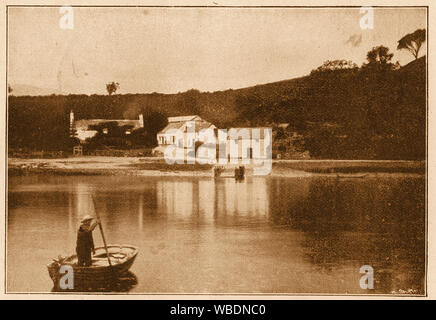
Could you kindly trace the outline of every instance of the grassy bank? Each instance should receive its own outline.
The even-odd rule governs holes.
[[[34,174],[61,175],[136,175],[140,174],[147,175],[156,175],[169,174],[174,175],[178,174],[189,175],[210,175],[212,170],[212,165],[190,164],[177,164],[169,165],[161,158],[116,157],[88,156],[83,157],[75,157],[55,159],[34,159],[12,158],[8,158],[8,176],[16,176]]]
[[[86,176],[107,175],[134,174],[134,171],[129,172],[128,170],[101,169],[74,169],[52,168],[28,168],[12,167],[8,167],[8,176],[13,176],[36,175],[46,175],[69,176],[73,176],[82,175]]]
[[[36,174],[61,175],[177,175],[193,175],[212,176],[213,165],[189,164],[167,164],[163,158],[113,157],[81,157],[79,158],[47,159],[24,159],[12,158],[8,159],[8,172],[9,176]],[[425,174],[425,161],[389,161],[347,160],[273,160],[272,174],[287,175],[294,175],[300,173],[326,174],[377,173],[404,173]],[[252,172],[248,165],[246,173]]]
[[[425,161],[394,161],[385,160],[387,161],[351,160],[289,160],[273,161],[273,170],[292,170],[316,173],[358,173],[362,172],[375,173],[412,173],[425,174]]]
[[[147,170],[170,171],[208,171],[212,170],[213,166],[205,164],[206,165],[198,164],[199,163],[191,164],[176,164],[178,163],[170,164],[167,163],[163,160],[159,161],[147,161],[126,165],[126,167],[131,169],[138,170]]]

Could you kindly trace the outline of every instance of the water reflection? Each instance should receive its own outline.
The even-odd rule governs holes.
[[[274,203],[272,220],[275,224],[288,226],[294,229],[303,231],[306,236],[301,244],[306,248],[306,253],[311,263],[329,271],[337,270],[343,264],[352,264],[357,271],[364,264],[371,265],[375,270],[375,284],[385,292],[392,292],[402,287],[415,293],[424,294],[425,254],[425,187],[421,179],[393,179],[373,178],[359,184],[352,180],[328,179],[314,179],[304,188],[308,194],[295,198],[295,189],[283,188],[281,193],[270,193]],[[281,181],[274,181],[275,185]]]
[[[94,213],[92,194],[95,199],[109,243],[131,244],[140,247],[140,253],[131,271],[139,277],[134,285],[118,287],[139,292],[188,292],[333,293],[369,293],[359,288],[359,267],[365,264],[372,265],[375,271],[376,289],[373,293],[387,293],[409,290],[413,293],[424,294],[425,258],[425,181],[422,176],[408,177],[400,175],[359,179],[341,179],[325,177],[273,178],[247,178],[239,182],[232,179],[187,178],[95,177],[48,177],[38,176],[14,177],[9,179],[8,207],[8,240],[7,291],[49,291],[45,265],[61,253],[73,253],[77,228],[81,216]],[[98,233],[95,237],[97,243],[101,242]]]
[[[240,217],[247,217],[254,216],[258,218],[267,216],[269,211],[269,200],[267,188],[267,181],[263,178],[252,178],[237,182],[233,179],[214,179],[188,181],[166,180],[160,180],[156,182],[158,209],[159,212],[165,212],[169,220],[173,219],[183,221],[194,221],[206,223],[236,223]]]

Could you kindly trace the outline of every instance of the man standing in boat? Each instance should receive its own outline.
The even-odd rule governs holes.
[[[92,234],[92,232],[98,224],[100,220],[94,220],[91,216],[87,215],[82,218],[80,227],[78,231],[76,247],[76,251],[78,259],[78,266],[91,266],[92,262],[92,258],[91,253],[95,254],[94,244]]]

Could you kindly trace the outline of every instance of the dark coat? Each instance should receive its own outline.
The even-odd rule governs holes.
[[[84,228],[80,227],[78,231],[76,247],[76,250],[78,254],[85,254],[94,250],[94,244],[92,235],[92,231],[86,230]]]

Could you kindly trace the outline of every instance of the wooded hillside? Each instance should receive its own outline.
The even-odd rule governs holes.
[[[69,111],[73,110],[77,119],[101,118],[108,119],[137,118],[139,113],[143,113],[147,138],[146,145],[154,145],[155,133],[165,125],[165,117],[170,116],[197,114],[221,128],[235,126],[260,126],[289,123],[289,130],[301,134],[303,138],[300,148],[309,151],[312,158],[383,159],[421,159],[425,158],[426,134],[426,61],[424,56],[400,68],[386,68],[366,66],[331,70],[319,68],[307,76],[290,80],[241,89],[212,92],[202,92],[193,89],[183,93],[169,94],[80,95],[25,96],[9,96],[8,107],[8,138],[9,148],[25,148],[33,150],[60,150],[69,148]]]

